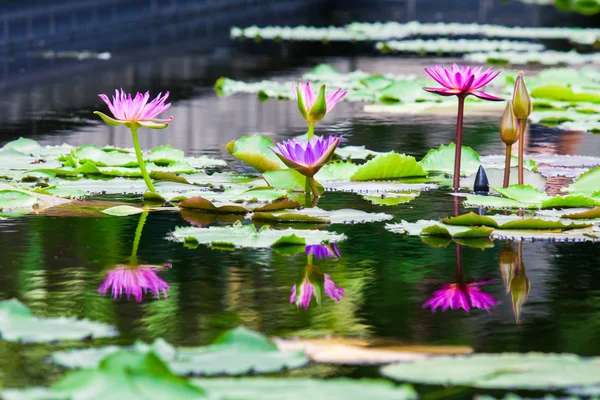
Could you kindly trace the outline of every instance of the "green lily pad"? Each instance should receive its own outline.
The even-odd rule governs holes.
[[[538,190],[530,185],[522,185],[514,184],[506,188],[496,187],[493,188],[494,190],[502,195],[507,198],[518,201],[522,203],[529,204],[539,204],[546,200],[550,197],[545,193]]]
[[[204,244],[214,247],[219,247],[225,245],[233,247],[242,247],[265,248],[289,245],[298,245],[321,244],[325,242],[337,242],[346,239],[344,235],[333,232],[314,230],[298,230],[294,229],[276,230],[270,228],[266,226],[257,231],[254,225],[243,225],[238,221],[234,226],[201,228],[193,227],[176,227],[170,238],[175,241],[193,244]]]
[[[454,174],[454,163],[456,147],[454,143],[447,145],[442,145],[437,149],[431,149],[423,158],[420,162],[424,170],[428,172],[443,172],[449,174]],[[466,146],[462,146],[461,155],[461,175],[467,175],[476,173],[481,163],[479,156],[472,148]]]
[[[345,160],[365,160],[377,156],[388,154],[388,152],[378,152],[367,149],[363,146],[344,146],[336,148],[335,155],[336,155]]]
[[[137,214],[144,212],[143,208],[124,205],[120,206],[116,206],[112,207],[102,210],[103,213],[113,216],[127,216]]]
[[[288,352],[281,352],[271,340],[260,334],[242,327],[238,327],[222,334],[211,345],[197,348],[175,348],[160,339],[149,345],[139,342],[134,345],[133,350],[138,354],[156,354],[162,361],[166,362],[169,368],[178,375],[240,375],[248,373],[270,373],[288,369],[298,368],[307,364],[308,360],[303,353],[298,351]],[[52,361],[62,366],[70,368],[94,368],[107,356],[124,350],[118,346],[108,346],[106,347],[57,352],[52,355]]]
[[[259,134],[254,135],[244,136],[234,141],[229,142],[226,147],[229,152],[235,157],[245,162],[256,169],[261,173],[268,171],[273,171],[285,168],[285,166],[281,161],[268,147],[276,148],[272,140]]]
[[[135,167],[139,165],[134,154],[125,153],[118,151],[105,151],[94,145],[84,145],[72,151],[72,157],[75,157],[81,164],[88,162],[100,167]]]
[[[144,157],[145,161],[148,161],[158,165],[164,166],[169,165],[182,161],[184,158],[184,152],[178,149],[174,149],[171,145],[163,145],[157,147],[153,149]]]
[[[26,154],[38,152],[41,148],[41,145],[36,141],[31,139],[20,137],[19,139],[6,143],[1,149],[11,149]]]
[[[407,381],[426,384],[443,385],[468,386],[484,388],[507,388],[548,390],[590,385],[600,384],[600,364],[598,359],[586,359],[570,354],[550,354],[532,353],[526,354],[504,353],[502,354],[479,354],[463,357],[443,357],[415,362],[410,364],[397,364],[383,367],[381,371],[384,376],[400,381]]]
[[[263,212],[255,213],[252,217],[252,221],[269,222],[276,223],[307,222],[341,224],[352,224],[370,222],[378,222],[392,219],[391,215],[383,213],[370,213],[358,210],[348,209],[340,209],[328,211],[316,207],[292,211],[289,210],[271,213]]]
[[[35,196],[25,193],[25,192],[7,189],[3,190],[0,190],[0,210],[17,209],[31,209],[37,204],[38,200]]]
[[[397,193],[389,192],[377,196],[371,195],[361,196],[366,200],[367,200],[373,204],[381,206],[396,206],[400,204],[404,204],[409,202],[415,199],[419,194],[419,192],[407,193]]]
[[[600,103],[600,94],[581,92],[577,93],[570,87],[558,84],[549,84],[544,86],[539,86],[531,91],[531,96],[534,98],[540,98],[552,100],[575,102],[579,102]]]
[[[591,195],[596,191],[600,190],[600,167],[596,167],[583,174],[572,183],[566,190],[571,193]]]
[[[62,317],[58,318],[43,318],[35,317],[28,308],[17,300],[10,300],[0,301],[0,338],[9,341],[38,342],[49,342],[57,340],[77,340],[89,337],[101,338],[102,337],[112,337],[116,335],[115,330],[110,326],[100,323],[84,320],[80,320]]]
[[[306,177],[301,174],[297,171],[293,169],[282,169],[275,171],[271,171],[263,173],[263,177],[270,186],[276,189],[280,189],[305,192],[306,186]],[[317,182],[317,188],[321,194],[324,193],[324,189],[322,185]]]
[[[389,154],[377,157],[360,166],[350,179],[354,181],[385,180],[409,177],[417,177],[426,176],[426,173],[414,157],[395,153]]]
[[[408,385],[397,386],[382,380],[370,380],[366,379],[354,380],[341,378],[322,380],[313,379],[249,378],[232,379],[224,378],[214,379],[193,379],[194,383],[222,399],[267,400],[304,400],[308,398],[335,400],[351,400],[369,398],[380,400],[415,400],[419,397],[412,387]]]
[[[330,163],[326,165],[315,175],[315,179],[322,181],[350,181],[351,177],[356,173],[359,168],[359,165],[350,162],[339,162],[335,163]]]

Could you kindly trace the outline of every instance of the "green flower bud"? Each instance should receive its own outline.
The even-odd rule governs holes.
[[[325,90],[325,85],[323,84],[320,88],[318,93],[317,98],[312,106],[309,111],[306,119],[308,122],[315,123],[319,121],[324,118],[327,112],[327,108]]]
[[[513,105],[512,101],[507,101],[506,107],[500,124],[500,130],[501,140],[507,145],[511,145],[515,143],[519,138],[519,123],[516,116],[514,112]]]
[[[527,90],[523,76],[525,72],[520,71],[515,83],[513,95],[514,113],[518,119],[527,119],[532,111],[532,101],[528,91]]]

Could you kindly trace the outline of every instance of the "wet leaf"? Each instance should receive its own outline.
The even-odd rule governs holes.
[[[144,212],[144,208],[136,207],[125,205],[117,206],[112,207],[102,210],[103,213],[113,216],[127,216],[137,214]]]
[[[449,174],[454,174],[454,163],[456,147],[454,143],[447,145],[442,145],[437,149],[431,149],[423,158],[420,162],[424,170],[428,172],[443,172]],[[466,146],[462,146],[461,155],[461,175],[467,175],[476,173],[481,163],[479,156],[472,148]]]
[[[289,210],[271,213],[263,212],[255,213],[252,217],[253,221],[280,223],[307,222],[339,224],[352,224],[370,222],[378,222],[392,219],[391,215],[383,213],[370,213],[358,210],[348,209],[328,210],[324,210],[317,207],[313,207],[294,211]]]
[[[271,186],[276,189],[290,190],[295,191],[300,191],[304,192],[306,188],[306,177],[301,174],[297,171],[292,169],[283,169],[275,171],[271,171],[263,173],[263,177],[270,187]],[[321,194],[324,192],[322,185],[317,182],[317,188]]]
[[[42,318],[36,317],[30,312],[28,308],[17,300],[10,300],[0,301],[0,338],[9,341],[38,342],[49,342],[57,340],[77,340],[89,337],[101,338],[102,337],[112,337],[116,335],[115,330],[110,326],[100,323],[84,320],[79,320],[72,318],[61,317],[57,318]]]
[[[354,181],[358,181],[381,180],[425,176],[426,174],[421,166],[414,157],[395,153],[391,153],[387,155],[377,157],[360,166],[350,179]]]
[[[597,359],[585,359],[571,354],[552,354],[532,353],[526,354],[504,353],[502,354],[476,354],[471,356],[449,357],[443,357],[421,361],[410,364],[396,364],[385,367],[381,370],[383,375],[396,380],[438,385],[460,385],[484,388],[553,389],[561,389],[570,387],[591,385],[600,383],[600,365]]]
[[[254,135],[244,136],[227,144],[228,151],[235,157],[245,162],[256,169],[261,173],[268,171],[273,171],[285,168],[285,166],[281,161],[268,147],[276,148],[272,140],[259,134]]]
[[[345,239],[344,235],[332,232],[313,230],[299,230],[295,229],[275,230],[268,227],[264,227],[257,231],[254,225],[243,225],[239,222],[232,226],[200,228],[192,227],[176,227],[170,238],[175,241],[182,242],[189,242],[199,244],[205,244],[213,247],[225,244],[236,247],[268,248],[274,246],[320,244],[326,242],[337,242]]]

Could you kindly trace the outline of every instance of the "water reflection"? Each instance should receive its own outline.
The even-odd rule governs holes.
[[[444,284],[441,289],[435,292],[433,296],[423,304],[423,308],[430,307],[433,313],[440,307],[444,313],[448,309],[456,310],[461,308],[467,312],[474,308],[480,308],[490,312],[492,306],[497,306],[495,299],[490,295],[481,291],[480,286],[493,282],[493,280],[479,281],[478,282],[466,283],[463,276],[462,261],[462,245],[456,243],[456,282],[452,283]]]
[[[523,262],[522,249],[522,243],[517,243],[517,252],[513,251],[510,241],[506,241],[504,248],[500,253],[499,258],[499,264],[506,292],[510,294],[512,302],[514,315],[517,323],[521,323],[520,318],[523,307],[528,298],[531,286],[528,278],[525,273],[525,267]]]
[[[327,258],[331,257],[337,259],[341,257],[341,254],[335,243],[325,245],[310,245],[306,247],[307,263],[300,271],[297,282],[291,289],[290,303],[295,303],[298,307],[302,307],[307,310],[314,296],[318,305],[322,305],[324,294],[338,303],[345,295],[344,289],[340,288],[331,278],[329,274],[324,274],[317,266],[313,264],[315,258]]]
[[[171,264],[159,265],[140,265],[137,254],[142,232],[148,216],[148,210],[141,213],[136,230],[131,254],[127,264],[118,264],[114,268],[107,272],[105,281],[98,287],[98,292],[105,295],[112,286],[112,294],[115,299],[119,298],[125,293],[128,300],[132,294],[137,302],[141,302],[144,294],[151,293],[159,300],[161,292],[167,299],[169,287],[169,284],[157,275],[157,271],[165,270],[171,267]]]

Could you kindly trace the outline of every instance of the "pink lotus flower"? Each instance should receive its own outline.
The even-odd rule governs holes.
[[[323,137],[313,136],[309,141],[302,140],[295,138],[276,144],[279,154],[275,149],[270,148],[289,168],[296,169],[302,174],[308,177],[312,177],[329,161],[343,136],[330,136],[326,139]]]
[[[449,307],[454,310],[461,308],[468,312],[473,308],[481,308],[490,313],[490,306],[498,305],[492,296],[481,291],[479,286],[491,282],[489,281],[467,283],[453,283],[443,285],[442,289],[435,292],[433,297],[423,304],[423,308],[430,307],[434,313],[438,307],[442,307],[442,311],[446,311]]]
[[[169,95],[169,91],[165,93],[163,97],[161,92],[155,99],[148,103],[149,97],[149,92],[142,94],[138,92],[134,98],[130,94],[126,94],[121,88],[121,92],[116,90],[111,102],[106,94],[101,94],[98,95],[107,105],[114,117],[114,119],[98,111],[93,112],[102,118],[104,122],[111,126],[125,125],[131,128],[139,125],[153,129],[163,129],[173,120],[173,116],[166,119],[161,119],[155,118],[160,114],[168,109],[171,105],[171,103],[164,104]]]
[[[125,265],[118,265],[107,273],[107,278],[98,289],[98,293],[105,294],[112,285],[112,294],[115,299],[123,295],[124,291],[128,299],[132,294],[137,302],[141,302],[143,294],[150,292],[155,295],[156,298],[160,298],[161,291],[166,299],[170,285],[157,275],[156,270],[160,270],[165,268],[169,268],[172,265],[168,264],[164,266],[150,265],[141,265],[137,266]]]
[[[297,100],[299,109],[301,114],[305,120],[312,124],[319,121],[334,108],[337,103],[347,94],[347,91],[342,92],[341,88],[336,91],[325,94],[325,85],[321,85],[318,93],[313,93],[310,86],[310,82],[302,82],[300,79],[298,86],[292,85],[293,90]]]
[[[305,279],[300,287],[300,292],[297,296],[297,287],[295,284],[291,290],[290,303],[296,303],[297,307],[302,307],[308,310],[313,294],[318,304],[320,304],[319,296],[315,292],[315,287],[306,277]],[[328,274],[323,274],[324,280],[324,291],[327,296],[338,302],[344,297],[344,289],[339,287],[333,282]]]
[[[311,254],[317,258],[327,258],[331,257],[335,259],[341,258],[341,254],[336,244],[337,243],[331,243],[327,245],[307,245],[305,251],[307,255]]]
[[[499,75],[500,71],[494,73],[491,67],[482,72],[483,67],[472,68],[467,66],[459,67],[455,64],[450,69],[435,65],[431,68],[425,68],[425,71],[437,82],[443,86],[443,88],[424,88],[424,90],[446,96],[450,96],[454,95],[461,96],[473,95],[485,100],[496,101],[502,101],[502,99],[484,92],[479,89],[486,85]]]

